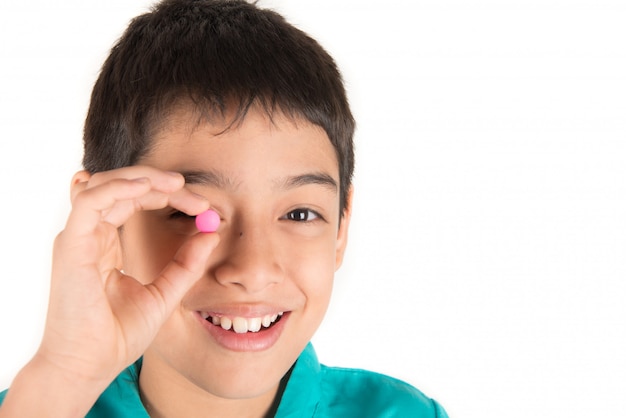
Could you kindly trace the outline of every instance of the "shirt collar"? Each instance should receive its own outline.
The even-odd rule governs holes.
[[[321,395],[321,367],[316,354],[310,342],[299,357],[292,372],[291,376],[287,385],[275,418],[281,418],[309,416],[313,417],[320,401]]]

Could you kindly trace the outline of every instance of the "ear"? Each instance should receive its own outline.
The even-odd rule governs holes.
[[[78,193],[86,188],[88,182],[91,177],[91,174],[85,170],[82,170],[74,174],[71,181],[70,190],[70,196],[72,203],[75,197]]]
[[[348,232],[351,218],[352,210],[353,191],[353,187],[351,186],[348,192],[347,196],[346,205],[343,211],[338,230],[336,246],[336,261],[335,268],[339,269],[343,261],[344,256],[347,245],[348,237]]]

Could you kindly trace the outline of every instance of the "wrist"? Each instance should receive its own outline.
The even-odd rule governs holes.
[[[0,418],[19,417],[27,418],[32,417],[84,417],[110,382],[91,379],[74,372],[57,366],[36,355],[33,359],[22,368],[13,381],[0,408]]]

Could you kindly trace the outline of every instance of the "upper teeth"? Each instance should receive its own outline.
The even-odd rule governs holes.
[[[283,315],[283,312],[279,312],[274,314],[269,314],[262,317],[247,318],[239,317],[230,318],[225,316],[217,317],[219,316],[212,316],[206,312],[201,312],[202,317],[208,321],[209,317],[211,321],[214,325],[219,326],[225,330],[229,330],[232,328],[234,332],[242,334],[248,332],[256,332],[260,331],[261,327],[267,328]]]

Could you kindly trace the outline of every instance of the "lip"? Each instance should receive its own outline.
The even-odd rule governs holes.
[[[195,315],[197,319],[203,327],[217,344],[226,349],[237,352],[255,352],[267,350],[273,346],[279,339],[289,319],[290,312],[285,311],[280,319],[269,328],[263,328],[257,332],[249,332],[242,334],[238,334],[230,330],[224,330],[222,327],[214,325],[209,321],[205,320],[201,315],[201,311],[197,311]],[[246,317],[251,317],[262,316],[257,314],[251,314],[249,310],[245,315],[239,309],[239,316]],[[220,316],[234,316],[231,310],[228,314],[224,312],[220,312]]]

